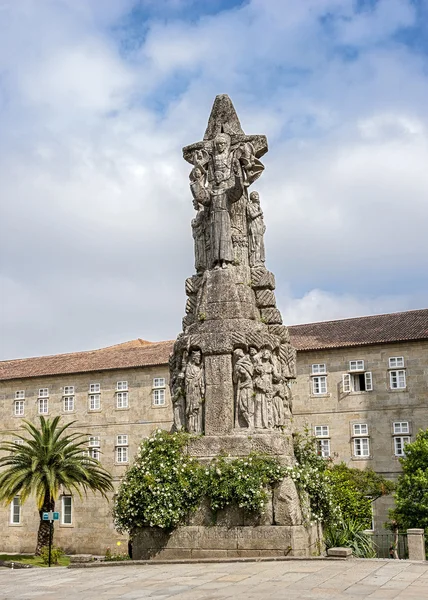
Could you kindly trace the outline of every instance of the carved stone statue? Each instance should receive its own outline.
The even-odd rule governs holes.
[[[250,195],[247,207],[248,233],[249,233],[249,262],[251,267],[264,265],[265,261],[264,234],[266,229],[263,218],[263,213],[260,206],[259,192],[253,191]]]
[[[202,355],[200,350],[193,350],[187,363],[184,370],[184,383],[187,427],[188,432],[196,434],[203,433],[203,403],[205,399],[205,384],[204,369],[202,363]]]
[[[250,428],[254,427],[254,404],[253,379],[254,367],[251,359],[241,348],[235,350],[234,355],[236,361],[234,368],[234,381],[236,385],[235,427],[245,427]]]
[[[205,220],[204,209],[199,204],[197,200],[193,198],[193,204],[196,211],[198,211],[195,218],[191,221],[192,232],[194,240],[195,256],[195,268],[197,273],[201,273],[207,268],[206,253],[205,224]]]
[[[273,363],[271,354],[268,348],[263,348],[259,355],[254,357],[255,365],[254,370],[255,408],[255,427],[266,429],[270,427],[272,418],[271,416],[272,408],[273,382]]]

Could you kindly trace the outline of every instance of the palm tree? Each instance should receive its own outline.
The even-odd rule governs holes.
[[[31,494],[35,495],[40,518],[35,554],[39,554],[42,547],[49,543],[49,522],[41,520],[43,512],[53,511],[61,488],[66,488],[69,492],[76,491],[81,499],[83,490],[86,495],[88,490],[94,492],[99,491],[107,499],[106,493],[113,490],[110,474],[103,468],[97,460],[86,455],[87,436],[79,433],[65,433],[74,422],[59,426],[60,416],[55,417],[51,420],[40,416],[40,429],[27,420],[22,427],[28,436],[17,435],[20,441],[6,442],[0,445],[0,450],[9,454],[0,458],[0,467],[8,467],[0,472],[0,502],[10,503],[16,495],[20,495],[21,502],[25,501]]]

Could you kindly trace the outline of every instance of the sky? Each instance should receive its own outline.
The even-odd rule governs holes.
[[[190,220],[194,217],[188,178],[190,167],[182,158],[182,147],[202,139],[215,95],[226,93],[231,97],[245,133],[268,136],[269,153],[262,158],[266,169],[253,188],[259,191],[266,224],[266,266],[276,274],[276,300],[287,325],[428,307],[428,0],[0,0],[0,360],[99,348],[139,337],[151,341],[174,339],[180,330],[185,304],[184,281],[194,270]]]

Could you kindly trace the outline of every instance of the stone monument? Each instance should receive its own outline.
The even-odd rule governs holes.
[[[174,414],[174,428],[198,435],[189,443],[188,452],[205,463],[221,453],[234,457],[245,456],[254,451],[276,456],[283,465],[293,465],[294,459],[291,431],[292,401],[290,382],[296,377],[296,355],[275,300],[275,277],[265,266],[265,227],[259,194],[249,189],[263,173],[264,167],[260,160],[268,149],[265,135],[245,135],[229,96],[216,96],[203,140],[183,148],[184,159],[191,165],[190,188],[196,214],[191,224],[194,241],[195,272],[185,283],[187,301],[182,333],[177,338],[170,360],[170,383]],[[201,509],[186,526],[180,527],[171,534],[147,528],[138,535],[137,545],[141,558],[156,555],[180,557],[285,555],[306,556],[313,552],[317,537],[316,527],[304,526],[299,497],[293,481],[286,477],[273,494],[265,514],[252,520],[236,509],[223,510],[214,527],[208,510]]]

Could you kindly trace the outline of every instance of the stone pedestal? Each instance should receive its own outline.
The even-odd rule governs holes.
[[[318,537],[316,525],[306,527],[302,525],[293,527],[287,526],[250,526],[228,527],[182,526],[169,533],[163,530],[155,528],[141,528],[133,539],[133,558],[138,559],[169,559],[263,557],[285,556],[294,557],[306,557],[318,555]]]

